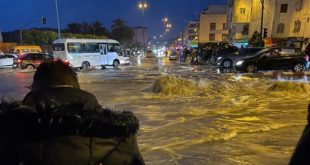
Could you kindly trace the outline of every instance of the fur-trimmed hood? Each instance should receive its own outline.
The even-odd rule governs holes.
[[[2,102],[0,105],[0,131],[6,138],[16,140],[37,140],[53,136],[81,136],[90,137],[109,138],[128,137],[136,134],[139,129],[139,123],[137,118],[131,112],[125,111],[115,111],[101,107],[101,106],[96,109],[83,109],[81,104],[59,105],[56,103],[45,103],[39,104],[34,108],[26,106],[19,102],[14,102],[10,103],[6,102]]]

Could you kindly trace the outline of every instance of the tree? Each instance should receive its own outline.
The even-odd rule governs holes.
[[[96,20],[93,24],[92,22],[92,26],[91,24],[93,31],[93,35],[101,36],[105,35],[103,36],[108,36],[109,34],[108,30],[104,27],[103,28],[103,24],[101,22],[97,21]]]
[[[127,26],[127,22],[121,19],[117,19],[112,22],[110,37],[120,42],[125,47],[131,44],[133,39],[134,33],[133,29],[131,27]]]
[[[52,44],[53,41],[56,40],[57,36],[57,33],[53,31],[47,31],[43,30],[31,29],[32,30],[23,31],[23,40],[24,44],[39,45],[48,45]]]
[[[69,25],[68,23],[66,30],[64,31],[71,33],[81,34],[82,33],[81,24],[77,23],[70,23]]]

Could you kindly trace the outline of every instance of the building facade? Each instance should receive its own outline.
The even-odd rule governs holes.
[[[225,5],[211,5],[200,14],[199,23],[199,33],[198,37],[199,43],[213,42],[226,41],[227,39],[228,32],[227,27],[227,6]]]
[[[310,38],[310,30],[306,30],[310,28],[309,20],[310,18],[310,0],[265,0],[264,5],[263,28],[267,38],[277,41],[278,40],[283,40],[291,38],[301,38],[306,39]],[[227,20],[229,31],[229,35],[228,37],[230,41],[235,41],[246,40],[250,39],[252,35],[255,31],[260,32],[261,25],[262,11],[262,5],[261,0],[228,0],[228,15]]]
[[[190,46],[194,43],[192,42],[197,42],[198,40],[198,29],[199,25],[198,21],[189,21],[186,27],[183,32],[182,31],[181,37],[185,45]]]
[[[133,45],[137,47],[145,47],[147,45],[148,37],[148,31],[147,33],[148,29],[145,27],[134,27],[133,30],[134,30]]]

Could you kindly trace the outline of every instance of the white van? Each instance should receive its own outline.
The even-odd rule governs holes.
[[[88,68],[91,66],[103,66],[101,67],[109,66],[118,67],[123,61],[123,52],[119,42],[109,39],[58,39],[53,42],[53,55],[55,59],[60,59],[64,61],[64,62],[68,62],[70,66],[77,68]]]

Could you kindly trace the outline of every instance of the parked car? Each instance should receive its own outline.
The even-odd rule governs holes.
[[[172,51],[169,55],[169,60],[177,60],[178,58],[178,53],[176,51]]]
[[[230,53],[218,56],[216,60],[216,65],[219,66],[226,68],[231,68],[233,66],[233,62],[236,60],[238,60],[244,57],[255,53],[265,48],[242,48],[244,49],[240,49],[235,52]]]
[[[13,54],[3,54],[5,55],[0,55],[0,66],[1,68],[8,67],[13,67],[14,59],[14,58],[18,58],[18,56]]]
[[[53,59],[53,57],[49,55],[41,53],[29,53],[21,56],[19,58],[15,58],[14,60],[14,64],[13,66],[17,68],[26,69],[34,69],[38,67],[42,62],[46,62],[54,60]]]
[[[306,67],[307,59],[305,55],[300,49],[292,48],[269,48],[261,50],[253,55],[245,57],[244,59],[238,60],[234,63],[236,70],[250,72],[255,72],[259,70],[292,70],[295,72],[300,72],[304,71]]]

